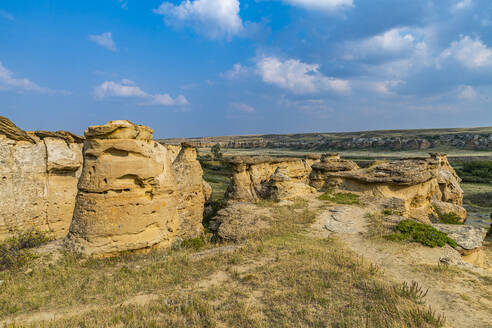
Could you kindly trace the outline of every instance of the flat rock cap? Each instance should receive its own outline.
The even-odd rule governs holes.
[[[128,139],[145,140],[149,141],[153,139],[153,130],[149,127],[142,125],[137,125],[129,121],[125,120],[113,120],[115,121],[110,121],[104,125],[95,126],[91,126],[86,129],[84,134],[87,139]]]

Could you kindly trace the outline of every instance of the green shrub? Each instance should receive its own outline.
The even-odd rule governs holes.
[[[37,256],[28,250],[42,245],[51,240],[47,233],[33,229],[24,232],[20,232],[6,240],[0,243],[0,270],[4,270],[12,268],[18,268],[32,261]]]
[[[442,247],[448,244],[453,247],[457,246],[456,242],[450,238],[444,233],[439,231],[430,225],[424,224],[409,220],[403,220],[397,225],[395,229],[397,233],[385,236],[387,239],[397,241],[407,240],[411,239],[411,240],[433,248],[437,246]]]
[[[464,182],[487,183],[492,183],[492,161],[487,161],[481,160],[483,161],[473,161],[464,163],[462,168],[457,169],[457,172]]]
[[[181,245],[183,248],[187,248],[197,250],[199,250],[205,246],[205,241],[203,236],[199,236],[201,237],[192,238],[185,240],[181,243]]]
[[[359,195],[358,195],[351,193],[343,193],[339,192],[334,194],[333,190],[329,190],[319,197],[320,200],[325,200],[333,202],[339,204],[344,204],[348,205],[359,204]]]
[[[435,206],[433,206],[435,211],[437,215],[437,219],[442,223],[447,224],[454,224],[458,225],[463,224],[462,220],[457,214],[453,212],[445,213],[440,212],[438,208]]]

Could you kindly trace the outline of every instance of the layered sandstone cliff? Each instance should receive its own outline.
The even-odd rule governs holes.
[[[90,127],[85,131],[84,160],[83,170],[78,185],[78,192],[70,231],[65,240],[66,246],[84,254],[97,255],[109,255],[124,251],[143,249],[159,245],[168,246],[174,241],[179,225],[179,218],[177,212],[177,185],[176,178],[167,149],[152,139],[153,130],[145,126],[137,125],[127,121],[111,121],[104,125]]]
[[[38,131],[34,133],[21,130],[6,118],[0,116],[0,239],[7,238],[17,231],[35,229],[51,231],[55,238],[61,238],[66,235],[72,218],[77,190],[77,182],[81,173],[82,163],[82,138],[65,131],[52,132]]]

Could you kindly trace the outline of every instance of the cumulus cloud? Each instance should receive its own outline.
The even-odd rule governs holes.
[[[360,41],[350,41],[345,44],[344,49],[344,60],[353,60],[371,57],[388,57],[386,56],[398,57],[411,55],[417,45],[415,38],[411,33],[399,28],[394,28],[383,33]]]
[[[440,66],[442,62],[448,59],[453,59],[459,62],[466,67],[470,69],[476,69],[486,67],[492,67],[492,49],[489,48],[478,38],[473,39],[469,36],[462,36],[460,40],[452,42],[449,48],[445,49],[441,54],[437,65]]]
[[[0,89],[6,90],[23,91],[27,91],[45,93],[52,92],[50,89],[40,86],[30,80],[26,78],[15,78],[13,73],[3,66],[0,61]]]
[[[251,106],[243,103],[231,103],[230,105],[232,109],[238,112],[250,114],[256,113],[256,109]]]
[[[197,32],[203,34],[212,39],[220,38],[224,37],[229,38],[242,32],[244,27],[241,17],[239,16],[240,8],[239,0],[184,0],[179,5],[175,5],[169,2],[164,2],[156,9],[152,12],[163,16],[166,24],[177,27],[186,26],[193,28]]]
[[[144,91],[134,82],[128,79],[124,79],[119,82],[109,81],[105,81],[94,89],[94,97],[99,100],[114,97],[121,97],[142,99],[143,103],[138,104],[144,106],[156,105],[167,106],[180,106],[189,104],[187,100],[184,96],[180,95],[174,99],[167,94],[150,94]]]
[[[322,10],[331,11],[338,8],[343,7],[349,7],[353,6],[353,0],[282,0],[286,3],[293,5],[302,7],[313,10]]]
[[[315,64],[307,64],[295,59],[291,59],[282,61],[275,57],[264,57],[257,62],[257,69],[264,82],[286,89],[298,94],[313,93],[323,91],[330,91],[341,94],[346,94],[351,91],[349,82],[345,80],[324,76],[319,70],[319,65]]]
[[[89,35],[89,40],[90,40],[109,50],[114,52],[117,50],[116,47],[114,40],[112,38],[112,33],[110,32],[106,32],[98,35]]]

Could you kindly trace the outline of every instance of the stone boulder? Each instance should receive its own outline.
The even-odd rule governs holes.
[[[309,184],[313,187],[320,191],[325,191],[336,187],[341,183],[341,179],[332,174],[336,172],[351,171],[359,169],[359,167],[354,161],[340,159],[339,153],[328,153],[321,156],[321,161],[312,165],[312,171],[309,176]]]
[[[440,213],[443,214],[449,214],[453,213],[457,215],[461,221],[458,222],[462,223],[466,220],[467,214],[467,212],[465,208],[456,204],[442,201],[438,200],[432,200],[432,204],[435,210],[437,215]]]
[[[23,131],[5,117],[0,117],[0,239],[8,238],[16,231],[34,229],[50,231],[54,238],[63,238],[68,232],[75,204],[75,198],[77,191],[77,182],[82,170],[82,138],[68,132],[45,132],[40,134]]]
[[[83,170],[78,185],[78,191],[70,231],[65,240],[66,247],[87,255],[104,256],[115,254],[119,252],[146,249],[156,246],[169,246],[175,239],[179,223],[177,212],[177,182],[167,149],[152,139],[153,130],[148,127],[134,124],[128,121],[111,121],[104,125],[90,127],[85,131],[84,158]]]
[[[204,204],[206,200],[207,193],[212,191],[204,188],[203,171],[201,166],[197,159],[196,147],[187,143],[182,143],[180,152],[173,163],[173,168],[177,177],[178,197],[178,202],[177,209],[180,222],[178,229],[177,235],[181,238],[185,239],[197,237],[203,233],[203,227],[202,223],[204,210]]]

